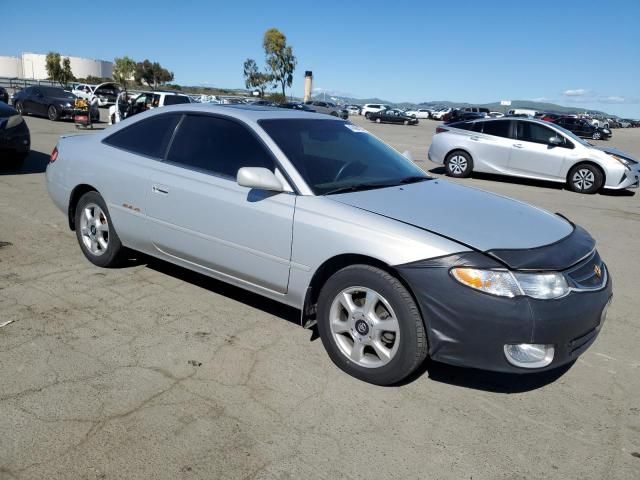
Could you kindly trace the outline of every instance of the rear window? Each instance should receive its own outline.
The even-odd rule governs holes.
[[[111,146],[119,148],[135,153],[159,159],[163,158],[176,125],[181,116],[180,114],[167,114],[165,115],[156,115],[146,119],[137,122],[121,130],[106,138],[103,142]]]
[[[181,95],[166,95],[164,101],[164,105],[166,106],[170,105],[181,104],[190,103],[190,101],[189,97]]]

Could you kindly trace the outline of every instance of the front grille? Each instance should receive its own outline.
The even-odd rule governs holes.
[[[605,286],[607,281],[607,272],[605,264],[602,261],[597,251],[594,251],[591,255],[577,265],[567,271],[567,276],[571,283],[573,288],[577,290],[593,290],[601,288]]]

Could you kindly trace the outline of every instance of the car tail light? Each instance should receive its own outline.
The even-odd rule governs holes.
[[[53,150],[50,156],[50,162],[48,163],[53,163],[57,160],[58,156],[58,150],[56,145]]]
[[[435,132],[436,134],[441,133],[443,133],[449,131],[449,130],[443,127],[437,127]]]

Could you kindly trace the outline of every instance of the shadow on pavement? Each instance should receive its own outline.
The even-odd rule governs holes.
[[[299,326],[300,322],[300,310],[280,303],[262,296],[198,273],[155,258],[133,252],[135,257],[128,260],[123,266],[128,267],[136,265],[145,264],[151,269],[163,274],[171,276],[207,290],[213,293],[224,296],[285,320]]]
[[[493,372],[449,365],[428,359],[419,369],[398,385],[405,385],[411,383],[427,373],[430,380],[455,386],[496,393],[522,393],[538,389],[552,383],[565,374],[571,367],[573,363],[548,371],[536,373],[516,374]]]
[[[49,161],[50,155],[37,151],[32,150],[22,165],[18,167],[10,165],[3,165],[0,161],[0,175],[13,175],[22,174],[43,173],[46,169],[47,165]]]

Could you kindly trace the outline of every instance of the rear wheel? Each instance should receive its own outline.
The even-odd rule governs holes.
[[[445,163],[446,174],[453,177],[460,178],[468,177],[471,173],[473,169],[473,161],[471,157],[468,153],[461,151],[455,151],[446,156]]]
[[[15,105],[15,107],[17,111],[20,115],[24,115],[24,111],[22,102],[17,102]]]
[[[318,301],[318,327],[323,344],[333,362],[341,369],[353,376],[367,382],[380,385],[391,385],[407,377],[423,362],[427,355],[427,338],[423,321],[413,298],[400,281],[386,271],[367,265],[353,265],[336,272],[322,288]]]
[[[596,193],[602,186],[604,182],[604,177],[601,171],[593,165],[584,163],[574,166],[570,171],[568,177],[569,188],[574,191],[579,193],[590,194]]]
[[[95,265],[102,267],[113,267],[120,263],[124,249],[113,225],[105,203],[100,194],[92,190],[81,197],[77,205],[75,215],[75,227],[77,239],[86,258]]]
[[[55,105],[50,105],[48,108],[47,112],[49,120],[53,121],[57,121],[59,119],[60,115],[59,111]]]

